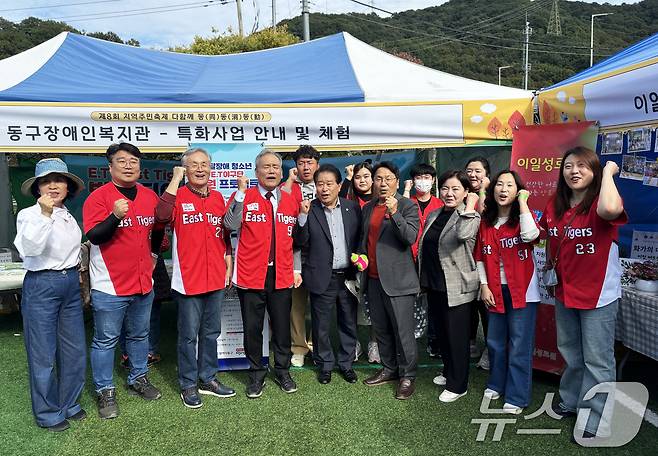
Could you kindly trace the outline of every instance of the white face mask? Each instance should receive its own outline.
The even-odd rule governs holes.
[[[426,193],[430,192],[433,183],[432,180],[420,179],[418,179],[414,181],[414,185],[417,192],[422,193]]]

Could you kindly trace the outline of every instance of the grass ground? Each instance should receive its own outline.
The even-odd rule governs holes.
[[[2,358],[0,369],[0,418],[1,434],[0,455],[199,455],[203,454],[244,455],[463,455],[577,455],[581,454],[658,455],[658,429],[645,422],[636,438],[626,446],[616,449],[584,449],[569,441],[574,419],[553,420],[545,415],[529,421],[519,418],[516,423],[507,425],[499,442],[491,442],[491,429],[486,442],[477,442],[478,425],[471,423],[471,419],[492,417],[478,413],[487,373],[472,368],[468,395],[453,404],[443,404],[436,399],[439,391],[431,382],[440,365],[423,354],[417,382],[417,393],[408,401],[394,400],[394,385],[369,388],[359,383],[350,386],[336,374],[329,385],[319,385],[311,368],[293,369],[292,373],[299,386],[298,393],[286,395],[269,380],[262,399],[248,400],[244,395],[245,372],[220,374],[222,381],[236,388],[239,395],[230,399],[205,398],[204,406],[196,411],[183,407],[178,396],[175,356],[175,307],[167,302],[163,307],[163,361],[152,368],[151,379],[164,392],[161,400],[149,402],[127,394],[124,388],[117,388],[121,417],[103,422],[97,416],[90,378],[80,401],[90,416],[64,433],[53,434],[35,426],[31,413],[26,362],[19,314],[0,316],[0,343]],[[656,411],[658,402],[658,387],[655,375],[656,363],[637,357],[628,362],[625,374],[629,380],[641,380],[651,389],[651,407]],[[554,376],[536,373],[530,412],[539,408],[546,393],[557,391],[557,380]],[[561,429],[560,435],[516,435],[519,428],[540,428]],[[360,362],[355,368],[361,380],[374,371],[374,367]],[[125,372],[117,367],[114,377],[118,385],[125,383]],[[360,339],[367,340],[365,332]]]

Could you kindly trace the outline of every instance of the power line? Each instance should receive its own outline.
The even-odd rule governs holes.
[[[494,39],[500,41],[504,41],[516,43],[520,42],[520,40],[511,38],[506,38],[488,34],[484,34],[471,31],[467,31],[437,24],[426,20],[418,20],[418,22],[428,24],[438,28],[442,28],[447,30],[459,32],[458,34],[472,35],[476,37],[480,37]],[[539,46],[576,49],[591,49],[587,46],[561,45],[548,43],[534,42],[529,42],[529,44]],[[360,5],[369,7],[388,14],[394,15],[396,13],[384,9],[368,5],[358,0],[349,0],[352,2]],[[542,0],[538,2],[534,3],[534,9],[542,8],[541,1],[546,1],[548,0]],[[442,39],[457,38],[458,36],[453,36],[445,35]],[[521,13],[522,16],[526,13],[525,9]],[[507,18],[504,22],[508,20]]]
[[[427,33],[417,31],[384,23],[349,13],[344,13],[347,15],[363,21],[374,23],[382,26],[400,30],[402,30],[426,36],[426,37],[439,38],[449,41],[457,42],[465,44],[470,44],[487,47],[512,50],[521,51],[521,47],[515,47],[478,42],[449,37]],[[564,52],[549,50],[533,49],[533,52],[540,53],[569,55],[588,56],[590,54],[583,54],[571,52]],[[438,46],[443,43],[440,43],[417,50],[423,50]],[[598,54],[602,57],[608,56],[611,54]]]
[[[162,12],[177,11],[212,6],[225,5],[234,1],[226,0],[203,0],[205,1],[168,5],[157,7],[143,8],[130,10],[101,12],[79,15],[74,15],[49,18],[49,20],[70,21],[78,21],[104,19],[119,17],[130,16]]]
[[[27,7],[8,9],[4,9],[0,10],[0,12],[10,12],[30,10],[39,9],[45,9],[66,7],[73,6],[87,5],[94,4],[109,3],[121,1],[122,0],[99,0],[95,1],[92,1],[76,3],[60,4],[49,5],[39,6]]]

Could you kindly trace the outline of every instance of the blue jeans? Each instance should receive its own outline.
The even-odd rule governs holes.
[[[490,364],[490,371],[487,387],[505,396],[505,402],[523,408],[528,406],[531,398],[532,378],[532,360],[534,340],[537,303],[527,303],[525,308],[514,309],[512,305],[512,299],[507,285],[502,285],[502,292],[505,310],[504,314],[489,312],[487,345]]]
[[[606,400],[605,395],[598,394],[588,401],[583,401],[584,394],[594,386],[603,382],[614,382],[616,378],[616,367],[614,353],[615,330],[618,304],[618,299],[604,307],[588,310],[568,309],[558,300],[555,304],[558,348],[567,364],[561,378],[559,392],[561,400],[560,406],[565,410],[576,412],[580,408],[590,408],[591,412],[585,431],[596,433]]]
[[[62,271],[27,272],[24,280],[21,307],[29,373],[29,380],[33,414],[38,425],[44,427],[52,426],[77,413],[81,410],[78,400],[85,384],[86,365],[85,330],[79,284],[79,276],[75,267]]]
[[[207,383],[213,380],[218,369],[217,339],[221,331],[221,307],[224,295],[224,289],[199,295],[185,295],[172,291],[178,306],[178,340],[177,344],[178,360],[178,374],[181,390],[196,386],[199,379],[202,383]]]
[[[148,340],[149,342],[148,354],[151,355],[159,354],[159,349],[161,329],[160,327],[161,321],[161,312],[162,300],[154,300],[152,304],[150,315],[149,330]],[[127,355],[126,346],[126,332],[125,327],[123,325],[119,339],[119,343],[122,355]]]
[[[149,324],[153,292],[143,295],[117,296],[104,293],[97,290],[91,290],[94,324],[94,333],[91,348],[91,363],[94,385],[97,392],[114,387],[113,380],[114,353],[125,318],[126,336],[126,347],[130,365],[130,370],[127,381],[129,385],[133,384],[137,378],[148,372],[147,365]]]

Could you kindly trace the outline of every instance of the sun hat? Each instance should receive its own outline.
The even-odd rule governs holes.
[[[21,192],[27,196],[33,196],[37,194],[36,187],[36,183],[38,179],[53,173],[62,175],[72,182],[76,187],[71,196],[76,196],[81,190],[85,188],[84,182],[77,176],[69,172],[65,162],[58,158],[41,159],[35,166],[35,176],[28,179],[21,184]]]

